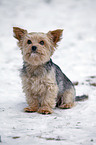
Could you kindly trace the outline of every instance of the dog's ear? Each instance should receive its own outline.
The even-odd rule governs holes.
[[[27,30],[22,29],[18,27],[13,27],[14,37],[20,41],[24,36],[26,33],[27,35]]]
[[[51,39],[56,47],[57,43],[58,42],[62,39],[61,38],[63,31],[63,29],[56,29],[58,30],[50,31],[48,32],[47,35],[50,39],[51,37]]]

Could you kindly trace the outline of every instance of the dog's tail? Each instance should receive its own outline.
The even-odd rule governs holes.
[[[88,99],[88,95],[80,95],[82,96],[77,96],[75,97],[75,101],[83,101]]]

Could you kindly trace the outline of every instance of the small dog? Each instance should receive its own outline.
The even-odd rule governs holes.
[[[57,65],[53,63],[50,57],[52,56],[57,46],[57,44],[61,39],[62,34],[63,30],[59,29],[52,31],[47,32],[49,33],[34,33],[36,32],[29,33],[25,30],[17,27],[13,27],[14,37],[19,40],[18,41],[18,46],[20,47],[24,62],[23,67],[21,71],[21,75],[23,87],[23,90],[26,96],[26,99],[29,106],[23,110],[26,112],[36,112],[44,114],[50,114],[52,113],[55,106],[63,109],[64,108],[70,108],[74,105],[75,97],[75,91],[74,87],[72,83],[61,70]]]

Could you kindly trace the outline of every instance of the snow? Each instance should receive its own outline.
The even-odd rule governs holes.
[[[1,138],[0,141],[2,145],[35,145],[33,144],[40,145],[58,145],[96,145],[96,104],[95,106],[96,98],[96,0],[31,0],[23,1],[25,0],[1,0],[0,3],[0,84],[1,82],[0,89],[0,134]],[[73,81],[78,81],[79,83],[76,88],[77,95],[87,94],[89,95],[89,99],[83,102],[79,102],[71,109],[65,110],[57,109],[59,108],[54,109],[54,113],[50,115],[43,115],[36,113],[24,113],[23,108],[27,106],[24,94],[22,93],[22,89],[21,80],[19,76],[19,70],[22,65],[22,57],[19,49],[16,44],[16,39],[13,38],[13,34],[12,29],[13,26],[17,26],[26,29],[30,32],[35,31],[47,32],[50,30],[54,30],[58,28],[64,29],[63,38],[59,45],[59,46],[52,58],[53,58],[54,62],[58,64],[66,75]]]

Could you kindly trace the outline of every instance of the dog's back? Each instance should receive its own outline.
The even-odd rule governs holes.
[[[51,61],[48,61],[45,65],[46,70],[49,71],[53,68],[54,68],[55,74],[55,78],[57,83],[58,89],[58,93],[56,102],[56,106],[59,107],[62,105],[60,104],[66,104],[64,103],[69,101],[69,105],[71,102],[71,106],[74,102],[75,98],[75,89],[73,84],[72,83],[62,71],[59,66],[52,62],[52,59],[49,60]],[[67,96],[69,91],[69,94],[71,94],[71,97],[66,98],[66,96],[64,96],[64,95],[66,91]],[[67,107],[68,109],[70,106],[68,108],[68,104]]]

